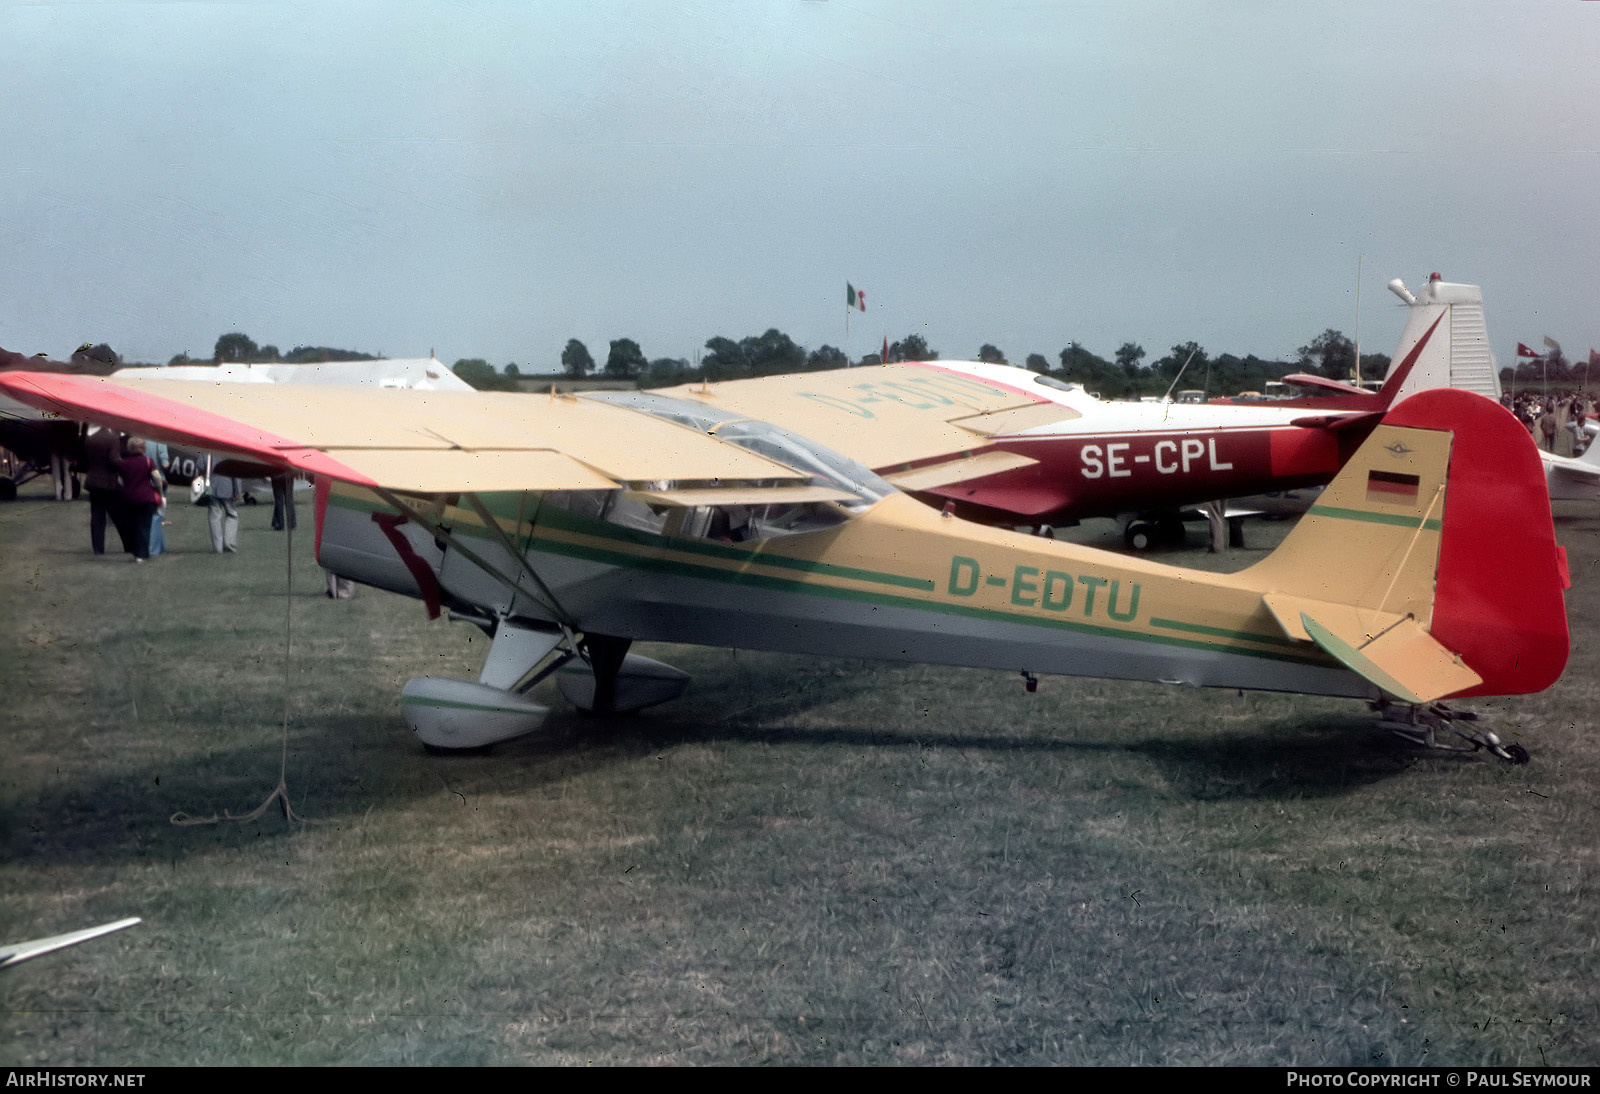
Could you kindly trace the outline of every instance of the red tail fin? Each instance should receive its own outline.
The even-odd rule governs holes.
[[[1564,550],[1555,542],[1546,481],[1536,448],[1527,432],[1508,411],[1486,398],[1452,388],[1419,392],[1388,413],[1387,424],[1453,431],[1431,634],[1440,644],[1457,653],[1484,681],[1460,696],[1536,693],[1553,683],[1562,673],[1570,651],[1563,589],[1569,586]]]

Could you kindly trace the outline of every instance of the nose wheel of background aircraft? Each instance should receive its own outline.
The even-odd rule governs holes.
[[[1378,725],[1403,739],[1432,750],[1469,753],[1485,750],[1514,765],[1527,764],[1531,758],[1529,752],[1519,744],[1504,745],[1494,732],[1463,728],[1458,722],[1476,722],[1476,712],[1456,710],[1440,704],[1420,705],[1385,702],[1372,704],[1379,716]],[[1443,743],[1437,739],[1439,729],[1445,729],[1461,738],[1466,744]]]

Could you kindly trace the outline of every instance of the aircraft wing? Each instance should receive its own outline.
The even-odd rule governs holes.
[[[925,470],[913,490],[990,474],[1006,468],[964,463],[965,456],[989,449],[991,437],[1079,416],[1077,412],[1019,388],[942,368],[935,363],[882,365],[712,383],[688,384],[656,393],[779,424],[878,471],[894,481],[897,472]],[[930,469],[937,463],[955,476],[942,479]],[[1019,467],[1035,461],[1020,457]]]
[[[0,968],[8,967],[41,955],[78,944],[141,923],[141,918],[131,917],[98,926],[41,939],[16,944],[0,945]]]
[[[768,458],[684,426],[594,400],[538,395],[120,379],[14,372],[0,375],[0,390],[29,405],[74,419],[93,421],[142,436],[201,447],[230,456],[364,486],[419,492],[613,489],[630,486],[810,486],[809,476]]]
[[[1540,452],[1541,459],[1549,473],[1569,480],[1575,483],[1592,484],[1600,481],[1600,465],[1582,458],[1562,457],[1551,453]]]

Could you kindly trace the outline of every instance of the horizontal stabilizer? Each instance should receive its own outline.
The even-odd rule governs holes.
[[[1304,637],[1386,693],[1409,703],[1427,703],[1477,686],[1483,679],[1431,636],[1415,618],[1362,610],[1349,606],[1301,601],[1298,626],[1290,627],[1287,598],[1275,606],[1269,594],[1268,606],[1290,637]]]
[[[1382,418],[1381,410],[1362,413],[1338,413],[1308,416],[1294,419],[1290,424],[1296,427],[1322,429],[1334,431],[1360,429],[1369,430]]]
[[[1297,373],[1284,376],[1282,382],[1299,387],[1314,389],[1322,393],[1336,395],[1351,395],[1376,399],[1376,394],[1358,386],[1312,374]]]

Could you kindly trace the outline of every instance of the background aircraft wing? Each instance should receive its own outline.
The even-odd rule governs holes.
[[[657,393],[780,425],[887,475],[936,462],[947,465],[960,478],[979,473],[956,458],[987,449],[992,437],[1078,416],[1075,411],[1017,387],[940,368],[936,363],[871,366],[712,383],[688,384]]]
[[[0,373],[0,390],[29,405],[70,418],[96,422],[141,436],[198,447],[266,465],[297,470],[363,486],[420,492],[608,489],[663,481],[721,486],[748,484],[809,486],[809,476],[773,460],[685,427],[620,406],[568,397],[513,394],[93,378],[28,372]]]

